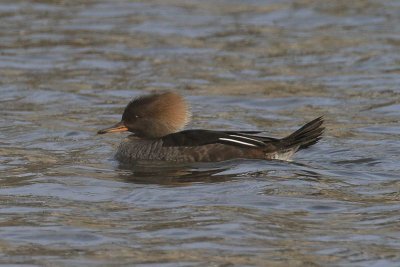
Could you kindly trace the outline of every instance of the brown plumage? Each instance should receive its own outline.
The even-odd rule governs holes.
[[[279,139],[258,135],[263,131],[229,131],[193,130],[180,131],[190,120],[189,106],[181,96],[175,93],[168,92],[166,93],[148,95],[132,100],[125,109],[121,121],[112,127],[98,131],[99,134],[114,132],[129,131],[134,134],[125,138],[118,148],[117,159],[123,162],[132,162],[136,160],[159,160],[181,162],[210,161],[219,161],[237,158],[289,160],[297,150],[307,148],[319,141],[324,130],[322,116],[308,123],[287,137]]]

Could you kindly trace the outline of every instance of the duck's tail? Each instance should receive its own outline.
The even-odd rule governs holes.
[[[289,148],[298,147],[297,150],[305,149],[318,142],[321,138],[325,128],[322,126],[324,121],[322,116],[313,120],[306,124],[296,131],[288,136],[280,140],[283,147]]]

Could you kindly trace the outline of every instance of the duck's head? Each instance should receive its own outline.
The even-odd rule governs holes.
[[[167,92],[165,93],[148,95],[137,98],[131,101],[126,107],[122,116],[122,120],[118,123],[111,127],[98,131],[98,134],[103,134],[113,132],[119,132],[128,131],[141,138],[158,138],[181,130],[190,120],[190,113],[189,106],[181,95],[171,92]]]

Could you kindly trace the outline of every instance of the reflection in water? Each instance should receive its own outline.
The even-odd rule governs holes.
[[[227,175],[217,175],[220,173],[228,169],[228,167],[222,168],[209,169],[193,168],[189,166],[179,165],[155,164],[151,162],[146,163],[140,162],[129,166],[120,166],[121,169],[130,170],[131,174],[123,179],[126,181],[137,183],[171,185],[181,185],[195,183],[212,183],[232,180],[234,177]]]
[[[122,176],[124,181],[142,184],[153,184],[177,186],[180,185],[189,185],[193,183],[218,183],[231,181],[239,177],[244,175],[244,173],[238,172],[228,172],[244,162],[251,162],[251,160],[233,160],[231,161],[208,163],[197,163],[183,164],[167,162],[142,161],[138,161],[134,164],[125,165],[120,163],[119,168],[121,170],[126,170]],[[254,175],[260,174],[260,171],[255,171]],[[256,160],[252,162],[264,162]],[[245,175],[251,175],[248,171]],[[263,175],[267,175],[264,171]]]

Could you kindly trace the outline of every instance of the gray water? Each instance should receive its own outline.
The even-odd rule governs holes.
[[[9,266],[362,266],[400,266],[400,154],[399,122],[400,106],[400,4],[397,0],[271,1],[17,1],[0,2],[0,263]],[[139,163],[128,168],[120,166],[113,158],[116,147],[125,134],[97,136],[96,131],[119,121],[123,108],[133,97],[159,90],[174,90],[184,95],[193,107],[193,120],[188,128],[267,130],[269,136],[282,137],[317,116],[325,115],[327,129],[323,140],[312,148],[298,153],[293,162],[238,160],[215,164],[177,165],[158,163]]]

